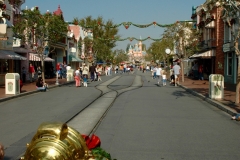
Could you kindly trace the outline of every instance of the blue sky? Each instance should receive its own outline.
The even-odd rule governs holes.
[[[192,11],[192,6],[198,6],[204,3],[206,1],[204,0],[141,0],[78,0],[26,0],[26,2],[22,5],[22,9],[29,8],[36,6],[38,6],[42,14],[48,10],[51,12],[57,10],[59,4],[60,5],[65,21],[72,21],[76,17],[81,19],[90,15],[94,18],[101,16],[105,21],[110,20],[117,24],[124,22],[131,22],[137,24],[147,24],[151,23],[155,21],[161,24],[170,24],[179,21],[190,20]],[[160,38],[164,30],[165,29],[157,26],[155,27],[152,26],[147,28],[142,29],[132,26],[127,29],[123,26],[119,26],[119,34],[122,38],[131,37],[141,38],[143,39],[150,36],[152,38]],[[126,49],[127,44],[134,44],[138,41],[133,41],[125,40],[117,43],[116,49]],[[143,42],[148,48],[153,41],[149,40],[143,41]]]

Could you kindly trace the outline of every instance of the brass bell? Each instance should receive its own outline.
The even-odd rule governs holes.
[[[83,138],[78,131],[72,128],[67,126],[67,125],[68,124],[55,122],[56,123],[42,123],[39,127],[36,133],[27,147],[27,149],[23,157],[20,158],[23,160],[42,160],[40,159],[49,160],[82,160],[89,159],[91,156],[91,151],[87,148],[85,140]]]

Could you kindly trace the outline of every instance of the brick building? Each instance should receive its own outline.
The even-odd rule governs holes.
[[[221,18],[221,13],[222,9],[215,5],[211,6],[211,8],[206,8],[207,2],[205,2],[205,3],[195,8],[193,8],[192,19],[192,20],[196,21],[195,24],[196,29],[198,30],[200,34],[199,43],[199,50],[197,53],[190,57],[190,58],[195,59],[198,64],[203,64],[204,68],[204,74],[205,80],[211,74],[220,74],[224,75],[224,54],[222,48],[222,47],[224,43],[224,23],[222,19]]]

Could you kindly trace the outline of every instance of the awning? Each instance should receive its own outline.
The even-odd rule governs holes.
[[[0,59],[5,59],[20,60],[25,60],[28,58],[22,57],[24,56],[19,55],[16,53],[10,50],[0,50]]]
[[[210,50],[202,53],[198,53],[193,55],[189,57],[189,59],[198,58],[210,58],[214,56],[216,56],[215,51],[216,50]]]
[[[197,59],[191,58],[193,59],[185,59],[182,61],[187,62],[192,62],[196,60]]]
[[[41,59],[38,55],[33,53],[29,53],[29,60],[32,61],[41,61]],[[49,58],[51,57],[46,57],[45,56],[44,61],[51,62],[55,61],[56,60]]]
[[[82,60],[77,57],[73,55],[69,55],[69,61],[76,62],[83,62],[83,60]]]

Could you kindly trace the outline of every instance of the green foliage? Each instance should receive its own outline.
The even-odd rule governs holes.
[[[45,47],[49,47],[50,45],[65,39],[67,32],[67,23],[65,23],[61,16],[53,15],[50,13],[41,14],[39,10],[36,8],[32,10],[22,10],[23,14],[19,17],[17,22],[13,28],[14,35],[19,38],[21,38],[22,44],[27,44],[29,48],[34,49],[35,51],[39,56],[41,60],[42,68],[42,74],[43,80],[45,79],[44,68],[44,57],[45,59],[44,51]]]
[[[111,155],[101,148],[99,147],[92,149],[92,153],[96,160],[112,160]],[[115,160],[117,159],[112,159]]]
[[[125,52],[124,50],[115,50],[113,53],[115,64],[118,64],[124,61],[127,61],[129,57],[128,56]]]
[[[168,48],[172,50],[173,50],[173,44],[171,40],[169,39],[162,39],[161,41],[152,43],[148,49],[147,53],[149,54],[144,58],[147,58],[147,60],[153,60],[155,62],[157,60],[164,61],[166,59],[167,55],[165,52],[166,48]]]
[[[93,47],[93,52],[96,56],[98,60],[105,60],[109,59],[110,56],[111,58],[111,50],[116,46],[116,42],[114,39],[108,38],[111,37],[118,38],[118,28],[113,28],[105,27],[106,25],[108,26],[112,26],[114,25],[112,21],[110,20],[109,20],[105,22],[104,21],[102,17],[98,17],[97,19],[94,19],[90,16],[87,17],[79,20],[79,22],[80,26],[84,26],[86,30],[91,30],[92,33],[93,31],[93,39],[87,38],[86,38],[83,40],[85,44],[85,51],[83,52],[87,53],[89,52],[89,48]],[[105,24],[103,25],[96,25],[94,24]],[[100,37],[101,37],[101,39],[97,38]],[[92,43],[89,42],[92,41]]]
[[[192,27],[192,23],[186,22],[182,22],[180,23],[176,23],[165,30],[163,34],[163,39],[165,39],[172,44],[171,46],[178,50],[179,53],[181,57],[186,57],[190,56],[195,53],[194,52],[198,50],[197,46],[200,35],[198,31]]]
[[[21,38],[23,43],[26,42],[31,43],[29,44],[35,45],[40,42],[43,48],[47,41],[48,42],[55,43],[65,37],[67,30],[67,25],[60,16],[53,15],[50,13],[41,14],[39,10],[35,9],[33,10],[23,10],[23,13],[16,24],[13,28],[13,33],[14,31],[15,35]]]

